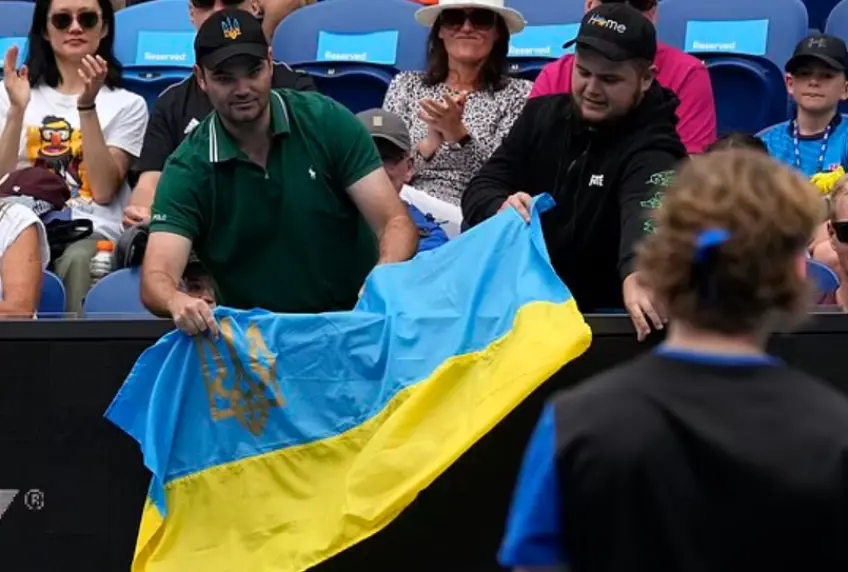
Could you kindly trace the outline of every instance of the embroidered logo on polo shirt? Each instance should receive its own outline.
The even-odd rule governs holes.
[[[308,170],[309,175],[312,180],[315,180],[316,178],[316,173],[311,165]]]

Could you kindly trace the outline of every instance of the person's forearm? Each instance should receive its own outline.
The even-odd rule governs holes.
[[[419,234],[417,228],[408,215],[404,214],[393,217],[387,223],[380,238],[380,255],[378,264],[402,262],[410,259],[417,253]]]
[[[17,169],[18,157],[20,150],[20,139],[23,127],[25,109],[10,107],[6,114],[5,123],[0,139],[0,178]]]
[[[30,307],[26,307],[22,304],[17,304],[6,301],[0,301],[0,319],[24,319],[33,317],[35,313],[36,309],[34,305]]]
[[[91,110],[80,111],[80,131],[85,134],[82,145],[84,161],[87,169],[87,175],[92,194],[95,202],[101,205],[107,205],[111,203],[123,182],[123,176],[116,162],[105,141],[96,108]]]
[[[142,302],[149,311],[160,317],[171,317],[169,305],[174,296],[179,292],[177,282],[165,272],[156,270],[148,271],[143,271],[143,275],[141,291]]]
[[[161,173],[152,171],[142,173],[135,188],[133,190],[130,200],[130,205],[144,207],[149,209],[152,208],[156,190]]]

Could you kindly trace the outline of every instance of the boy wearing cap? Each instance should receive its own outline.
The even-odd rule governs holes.
[[[403,195],[414,175],[414,159],[412,155],[412,145],[409,132],[403,120],[395,114],[379,108],[362,112],[357,115],[371,135],[383,163],[384,168],[393,186],[407,205],[410,217],[419,229],[419,243],[418,252],[432,250],[449,241],[445,231],[436,220],[432,212],[424,213]],[[445,203],[445,208],[453,206]]]
[[[513,207],[528,221],[532,197],[549,192],[558,205],[542,215],[542,226],[552,264],[583,312],[626,307],[642,339],[650,332],[649,322],[661,330],[665,320],[634,270],[634,246],[652,229],[650,213],[662,200],[662,189],[672,181],[675,167],[687,154],[675,128],[678,99],[655,81],[653,62],[656,52],[656,33],[652,24],[630,5],[618,3],[602,5],[585,15],[576,41],[574,92],[531,99],[506,138],[468,186],[462,198],[463,219],[470,227]]]
[[[674,47],[658,42],[654,64],[657,70],[657,81],[663,86],[675,93],[681,102],[676,112],[679,119],[677,130],[689,153],[694,154],[703,153],[716,138],[717,132],[716,108],[709,73],[701,60]],[[536,79],[530,98],[554,94],[571,93],[575,59],[573,54],[569,54],[545,67]],[[656,26],[659,0],[585,0],[587,13],[602,4],[627,2]]]
[[[848,166],[848,125],[839,112],[839,104],[848,97],[848,79],[845,72],[848,67],[848,54],[845,43],[837,37],[821,34],[808,37],[797,45],[793,56],[786,64],[786,84],[790,95],[797,104],[796,118],[768,128],[759,134],[774,158],[799,170],[809,177]]]
[[[216,13],[202,25],[194,41],[197,82],[207,94],[216,111],[199,124],[168,161],[158,185],[142,274],[142,300],[154,314],[172,317],[179,328],[190,334],[217,329],[208,302],[179,291],[179,283],[192,247],[217,286],[217,303],[239,309],[260,308],[279,313],[315,313],[353,309],[365,278],[376,264],[406,261],[417,252],[418,233],[384,171],[372,139],[359,120],[340,104],[318,93],[271,89],[272,59],[268,42],[258,21],[248,12],[229,9]]]

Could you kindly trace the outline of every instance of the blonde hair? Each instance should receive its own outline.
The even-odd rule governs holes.
[[[836,183],[826,200],[827,212],[827,216],[826,218],[832,222],[837,222],[836,217],[836,203],[842,198],[848,196],[848,175],[843,175]]]
[[[728,334],[753,332],[762,328],[774,314],[794,318],[803,312],[808,298],[806,281],[797,271],[797,260],[822,216],[821,200],[815,187],[797,173],[759,152],[745,148],[714,152],[691,159],[682,169],[657,212],[655,234],[645,240],[638,250],[637,267],[661,303],[665,304],[671,317],[700,328]],[[716,247],[707,273],[698,257],[704,253],[697,245],[700,238],[712,228],[726,234],[726,241]]]

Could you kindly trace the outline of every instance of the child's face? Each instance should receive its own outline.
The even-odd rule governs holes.
[[[848,99],[848,84],[844,73],[828,67],[822,63],[816,62],[805,62],[787,76],[787,85],[789,92],[795,100],[800,108],[808,112],[815,113],[834,111],[842,100]]]

